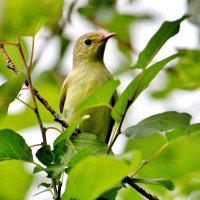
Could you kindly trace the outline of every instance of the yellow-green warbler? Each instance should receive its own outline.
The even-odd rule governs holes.
[[[108,70],[105,65],[103,59],[105,47],[108,39],[115,35],[114,33],[107,34],[92,32],[83,35],[76,41],[73,52],[73,69],[66,78],[64,82],[61,90],[60,101],[60,112],[64,114],[66,110],[70,110],[75,108],[82,102],[93,92],[99,87],[107,82],[113,78]],[[91,116],[83,122],[80,126],[81,132],[94,134],[98,137],[104,141],[108,142],[113,124],[110,113],[111,112],[109,108],[102,106],[98,107],[92,108],[82,111],[73,113],[72,116],[66,117],[66,121],[69,125],[73,121],[87,115]],[[112,99],[110,103],[113,104],[116,100],[116,93]]]

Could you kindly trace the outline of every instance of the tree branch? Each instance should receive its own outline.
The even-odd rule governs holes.
[[[34,87],[33,90],[34,94],[36,97],[43,105],[53,116],[54,117],[54,121],[58,122],[59,123],[64,127],[67,128],[68,126],[68,125],[64,120],[60,119],[60,117],[55,111],[49,104],[39,93]],[[12,61],[8,54],[7,53],[4,47],[4,44],[2,43],[0,43],[0,50],[7,63],[7,67],[10,69],[17,75],[19,74],[19,71]],[[29,85],[28,81],[25,81],[25,84],[28,88],[29,86]],[[13,42],[12,44],[8,43],[8,45],[14,45]],[[15,44],[16,47],[18,45],[16,44]],[[7,44],[6,42],[5,44]]]
[[[130,177],[125,177],[123,181],[123,182],[128,184],[133,188],[139,193],[145,197],[150,200],[159,200],[159,198],[154,195],[151,194],[147,192],[142,188],[138,186],[138,185],[134,183]]]

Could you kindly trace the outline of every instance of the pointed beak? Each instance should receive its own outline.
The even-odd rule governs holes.
[[[106,35],[105,35],[99,39],[98,38],[98,42],[106,42],[107,40],[117,34],[115,33],[110,33]]]

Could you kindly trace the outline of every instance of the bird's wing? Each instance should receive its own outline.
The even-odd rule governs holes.
[[[61,91],[60,98],[59,99],[59,103],[60,113],[63,113],[63,110],[65,102],[67,91],[67,83],[66,78],[62,86]]]

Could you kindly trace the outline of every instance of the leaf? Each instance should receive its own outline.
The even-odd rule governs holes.
[[[93,153],[93,148],[89,146],[85,148],[80,151],[79,151],[74,155],[70,161],[69,160],[68,166],[73,166],[90,155],[94,154]]]
[[[67,165],[72,165],[78,162],[85,157],[87,157],[90,153],[90,155],[101,154],[105,154],[107,150],[107,144],[95,136],[95,135],[87,133],[82,133],[75,136],[69,141],[67,141],[67,147],[66,145],[67,151],[62,155],[62,159],[66,166]]]
[[[99,154],[106,153],[107,149],[107,144],[94,135],[93,134],[85,133],[81,133],[70,140],[71,144],[72,144],[74,149],[78,152],[78,151],[86,148],[89,147],[93,149],[93,153],[95,154]]]
[[[33,161],[31,149],[28,146],[22,136],[21,136],[15,132],[9,129],[3,129],[5,130],[0,130],[0,161],[7,160],[15,159],[16,160],[21,160],[29,162],[31,162]]]
[[[26,79],[24,74],[20,74],[20,75],[13,79],[8,81],[0,86],[0,116],[0,120],[7,114],[9,105],[12,101],[14,101],[18,94],[25,80]]]
[[[189,17],[188,15],[184,15],[183,17],[175,21],[169,22],[168,21],[164,22],[160,28],[154,35],[150,40],[147,45],[144,49],[140,54],[137,62],[133,68],[140,68],[145,69],[152,60],[157,53],[165,43],[168,39],[172,37],[178,33],[180,28],[180,23],[184,20]]]
[[[44,1],[36,0],[32,1],[14,0],[9,0],[9,2],[4,0],[1,4],[0,9],[1,16],[0,27],[0,32],[1,40],[3,35],[3,37],[14,36],[31,36],[35,35],[38,30],[52,17],[58,9],[62,7],[63,1],[64,0],[42,0]]]
[[[63,140],[65,140],[69,139],[78,126],[86,119],[82,118],[77,120],[76,120],[72,122],[68,128],[58,136],[54,142],[54,146],[55,146],[60,142]]]
[[[15,200],[19,200],[26,199],[27,197],[27,193],[32,185],[33,175],[29,173],[29,170],[27,170],[27,166],[24,166],[24,163],[20,161],[12,160],[13,161],[8,161],[0,162],[0,178],[1,182],[0,186],[0,199],[5,200],[11,200],[11,199]]]
[[[123,132],[127,137],[136,138],[146,137],[153,134],[158,133],[162,133],[171,132],[177,129],[181,129],[183,131],[187,128],[189,127],[189,122],[190,124],[191,117],[189,114],[185,113],[180,113],[172,111],[170,112],[166,112],[154,115],[147,118],[143,120],[136,125],[132,126],[128,128]]]
[[[134,183],[140,183],[149,184],[158,185],[164,187],[169,190],[174,190],[175,188],[175,186],[171,180],[165,179],[148,179],[144,178],[146,179],[142,178],[132,178],[134,179],[129,179],[130,182],[130,180]]]
[[[153,97],[158,98],[162,98],[166,97],[169,93],[176,89],[186,90],[190,90],[192,91],[196,89],[200,88],[200,78],[199,80],[200,74],[200,64],[199,66],[200,60],[200,50],[198,49],[178,49],[178,52],[184,54],[184,56],[180,57],[177,62],[168,68],[164,71],[166,74],[166,82],[162,88],[158,90],[153,91]]]
[[[198,124],[193,124],[188,127],[187,131],[182,130],[184,129],[179,129],[171,131],[172,132],[168,132],[164,135],[167,137],[168,141],[171,141],[177,139],[182,136],[189,135],[195,133],[200,133],[200,123],[196,123]]]
[[[110,101],[115,92],[117,87],[120,83],[118,80],[110,80],[103,85],[97,89],[82,102],[79,106],[75,108],[75,112],[79,112],[88,108],[96,107],[101,106],[106,106],[110,107],[109,104]]]
[[[117,196],[118,192],[121,188],[122,187],[117,187],[113,188],[107,191],[103,194],[101,196],[99,199],[100,200],[102,199],[107,200],[115,200]]]
[[[128,163],[122,159],[109,156],[102,156],[91,156],[79,162],[69,173],[67,182],[66,189],[62,197],[62,200],[75,199],[85,199],[90,200],[95,199],[103,193],[116,186],[127,174],[131,172],[132,169]],[[78,192],[76,191],[78,187]]]
[[[44,145],[36,152],[36,156],[41,163],[47,166],[51,165],[53,161],[53,153],[52,153],[50,145]]]
[[[126,110],[128,103],[132,102],[134,97],[134,100],[142,93],[144,89],[146,89],[151,82],[156,76],[163,68],[167,63],[176,58],[179,56],[183,55],[181,54],[174,54],[154,64],[147,69],[141,73],[135,78],[134,78],[128,86],[121,95],[115,105],[112,112],[111,113],[113,118],[118,122],[122,119],[121,118]],[[121,116],[118,115],[120,114]]]

